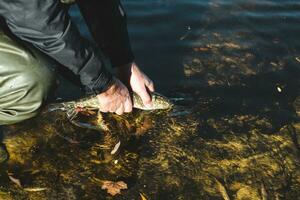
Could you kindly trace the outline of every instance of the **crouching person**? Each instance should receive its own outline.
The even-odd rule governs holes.
[[[50,58],[63,67],[67,68],[80,78],[80,82],[87,92],[97,95],[100,105],[99,110],[103,112],[111,112],[119,114],[132,111],[132,102],[129,91],[133,91],[140,96],[145,106],[151,104],[151,97],[148,91],[154,92],[154,84],[139,68],[134,61],[134,57],[129,40],[125,13],[119,0],[76,0],[82,14],[85,19],[96,44],[84,39],[70,19],[68,12],[68,6],[64,3],[76,2],[73,0],[48,0],[44,1],[38,0],[0,0],[0,28],[4,27],[9,31],[5,34],[2,30],[0,36],[0,125],[12,124],[35,116],[43,103],[47,98],[55,82],[54,76],[50,69],[52,64]],[[102,55],[106,56],[110,61],[111,66],[116,68],[116,73],[114,77],[104,64]],[[2,144],[0,148],[0,162],[6,159],[7,155]],[[6,34],[11,32],[11,37]]]
[[[11,37],[4,33],[4,31],[0,30],[0,130],[2,125],[7,125],[12,124],[34,117],[38,112],[42,105],[47,99],[48,95],[52,92],[56,84],[54,72],[50,69],[53,69],[55,64],[48,58],[43,55],[33,48],[23,45],[19,42],[14,41]],[[0,163],[4,161],[8,158],[4,145],[0,144]]]

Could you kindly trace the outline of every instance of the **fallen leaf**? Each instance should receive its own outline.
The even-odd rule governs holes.
[[[8,176],[11,181],[17,185],[17,186],[22,187],[21,183],[19,179],[13,177],[13,176],[10,175]]]
[[[121,141],[119,141],[114,147],[112,151],[111,150],[111,155],[115,154],[118,150],[121,144]]]
[[[105,190],[106,189],[109,194],[113,196],[115,196],[117,194],[121,194],[121,190],[123,189],[127,189],[127,184],[125,182],[121,181],[116,182],[110,181],[103,181],[102,184],[101,189]]]

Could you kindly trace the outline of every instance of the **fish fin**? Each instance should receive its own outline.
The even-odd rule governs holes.
[[[98,110],[97,117],[97,127],[98,127],[104,131],[109,131],[108,125],[106,124],[103,118],[103,116],[101,112],[99,111],[101,110]]]
[[[66,112],[67,114],[68,119],[71,121],[73,121],[78,114],[79,113],[75,110],[77,109],[71,109]]]
[[[54,104],[50,104],[46,106],[45,112],[52,112],[57,110],[61,110],[64,111],[65,109],[64,105],[60,103],[52,103]]]

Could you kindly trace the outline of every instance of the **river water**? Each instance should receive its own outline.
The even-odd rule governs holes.
[[[4,140],[11,155],[0,181],[0,197],[8,199],[144,199],[195,199],[300,199],[300,147],[299,142],[300,126],[293,102],[300,93],[299,89],[300,47],[300,2],[284,0],[181,0],[125,0],[123,4],[127,12],[130,37],[138,65],[155,82],[157,90],[172,99],[176,105],[172,111],[164,113],[151,113],[136,111],[131,115],[120,118],[116,116],[105,116],[111,124],[112,130],[110,134],[74,126],[67,121],[62,113],[44,115],[18,125],[7,127],[7,136]],[[105,180],[126,182],[128,187],[113,197],[100,188]],[[74,6],[69,12],[85,37],[90,37],[78,10]],[[67,82],[60,90],[59,97],[70,98],[78,89]],[[117,154],[111,155],[110,153],[117,141],[121,141],[121,147]],[[89,123],[95,123],[94,115],[89,119],[84,119]],[[21,181],[20,187],[12,179]]]

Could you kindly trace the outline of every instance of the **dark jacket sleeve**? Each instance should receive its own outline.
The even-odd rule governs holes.
[[[110,59],[112,66],[118,66],[132,62],[133,62],[134,58],[130,43],[128,34],[126,18],[126,14],[119,0],[77,0],[77,3],[94,39],[99,46],[102,50]]]
[[[106,89],[112,81],[112,76],[106,69],[101,59],[101,55],[93,45],[80,36],[78,31],[69,18],[67,11],[67,8],[62,5],[59,0],[0,0],[0,15],[4,17],[8,26],[12,32],[14,34],[21,39],[30,43],[63,65],[67,67],[77,75],[79,75],[83,85],[87,86],[89,91],[100,92]]]

